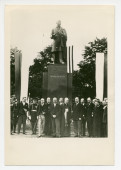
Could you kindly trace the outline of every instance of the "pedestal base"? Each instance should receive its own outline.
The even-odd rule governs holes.
[[[49,65],[48,68],[48,72],[44,73],[43,74],[43,97],[45,98],[49,97],[51,98],[56,97],[58,98],[63,97],[61,98],[69,97],[70,101],[72,98],[72,74],[69,73],[68,75],[67,71],[67,67],[68,66],[59,64],[55,64],[53,65]]]

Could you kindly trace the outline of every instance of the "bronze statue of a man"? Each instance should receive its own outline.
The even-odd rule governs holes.
[[[61,22],[59,19],[56,23],[57,25],[55,29],[52,29],[51,35],[51,39],[53,39],[52,49],[53,59],[53,63],[57,63],[64,64],[66,61],[66,48],[67,34],[65,29],[61,27]]]

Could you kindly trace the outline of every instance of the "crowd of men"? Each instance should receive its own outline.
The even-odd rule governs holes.
[[[37,137],[49,136],[56,137],[69,137],[70,135],[70,127],[71,123],[73,123],[74,129],[74,137],[78,137],[85,136],[85,131],[86,125],[87,123],[88,136],[91,137],[107,137],[107,119],[107,114],[108,102],[106,97],[102,103],[99,99],[93,99],[92,101],[90,97],[88,97],[86,101],[82,97],[79,101],[79,97],[75,97],[73,106],[72,104],[71,106],[69,100],[67,97],[63,99],[64,98],[60,98],[58,101],[56,97],[55,96],[52,100],[48,97],[45,102],[45,98],[40,98],[42,99],[38,100],[35,98],[28,104],[25,97],[23,97],[21,102],[18,102],[17,99],[13,100],[11,98],[11,134],[15,133],[20,134],[21,126],[23,123],[23,134],[27,135],[26,134],[26,121],[30,119],[31,125],[32,135],[37,133]],[[37,132],[38,129],[38,134]]]

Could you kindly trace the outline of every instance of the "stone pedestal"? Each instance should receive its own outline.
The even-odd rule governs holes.
[[[67,67],[68,66],[59,64],[55,64],[53,65],[49,65],[48,68],[48,72],[43,73],[43,97],[45,98],[49,97],[51,98],[55,97],[59,98],[61,97],[66,98],[64,97],[69,97],[69,98],[71,102],[72,96],[72,75],[71,73],[67,73]]]
[[[54,96],[58,98],[62,97],[66,97],[67,95],[67,69],[66,65],[50,65],[48,68],[48,96],[53,97],[54,97]]]

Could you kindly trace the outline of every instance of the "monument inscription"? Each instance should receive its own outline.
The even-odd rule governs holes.
[[[59,66],[54,65],[50,65],[48,68],[48,96],[52,97],[56,96],[54,97],[66,97],[67,95],[67,66],[65,65],[57,65]]]

